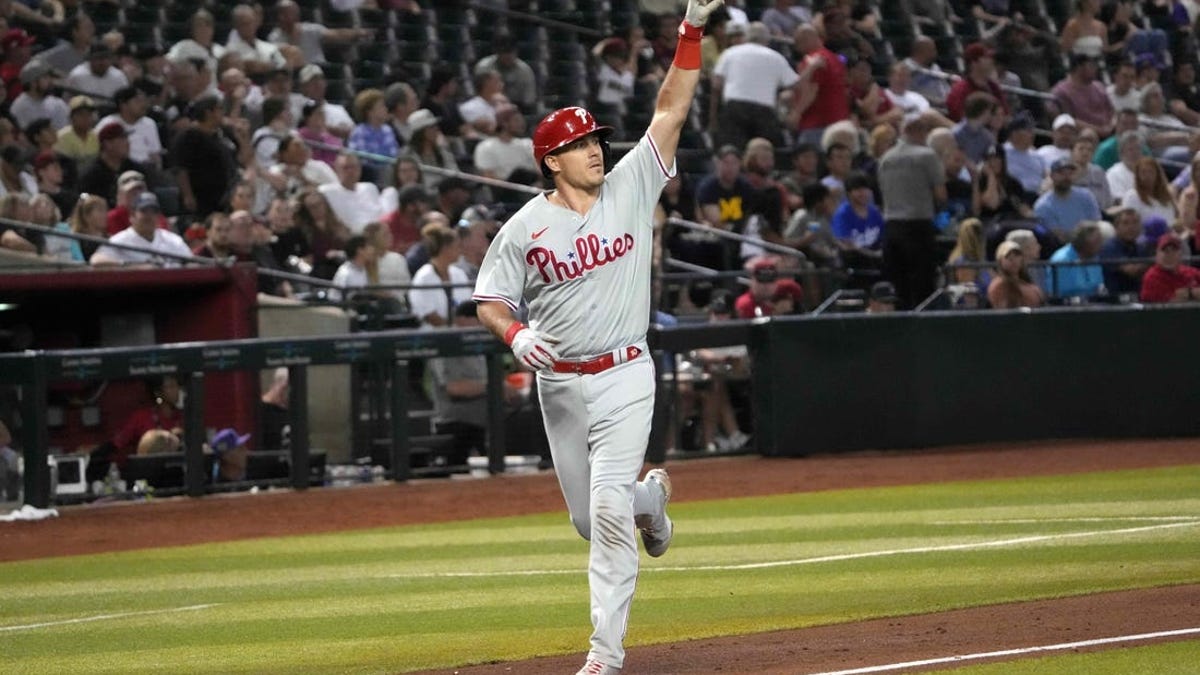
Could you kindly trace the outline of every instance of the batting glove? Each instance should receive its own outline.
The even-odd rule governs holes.
[[[685,15],[685,21],[692,26],[699,28],[703,28],[706,24],[710,14],[723,4],[723,0],[688,0],[688,3]]]
[[[518,361],[533,371],[537,371],[551,368],[560,357],[553,346],[561,341],[556,337],[533,330],[527,327],[523,327],[514,334],[509,344]]]

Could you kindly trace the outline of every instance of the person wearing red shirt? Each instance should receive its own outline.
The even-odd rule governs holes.
[[[792,279],[779,279],[777,263],[771,258],[761,257],[751,262],[749,267],[752,277],[750,288],[735,300],[735,311],[738,318],[745,319],[777,315],[791,314],[800,309],[803,298],[803,288]]]
[[[132,215],[132,206],[138,197],[148,189],[142,172],[130,170],[122,173],[117,181],[118,189],[117,206],[109,210],[106,217],[106,233],[111,236],[129,227]],[[159,229],[169,229],[170,225],[164,215],[160,212],[157,217]]]
[[[1183,248],[1182,240],[1176,234],[1168,232],[1159,237],[1157,245],[1156,263],[1147,270],[1142,280],[1141,298],[1142,302],[1157,303],[1186,302],[1200,300],[1200,270],[1193,267],[1182,264]]]
[[[0,39],[0,49],[3,53],[3,61],[0,65],[0,76],[6,89],[6,97],[9,102],[14,101],[24,91],[22,82],[20,78],[20,72],[32,57],[32,45],[36,42],[36,38],[19,28],[11,28]]]
[[[966,98],[972,93],[980,91],[990,94],[994,98],[1006,117],[1010,111],[1005,97],[999,85],[994,78],[995,73],[994,52],[983,43],[973,43],[964,49],[963,56],[967,75],[953,84],[947,97],[946,102],[949,118],[956,122],[963,119]]]
[[[841,57],[825,47],[819,34],[812,26],[805,24],[796,29],[794,43],[797,51],[805,55],[803,60],[796,65],[800,75],[798,95],[794,96],[794,104],[788,119],[799,131],[798,142],[819,145],[825,127],[850,117],[850,113],[846,67]]]
[[[133,454],[144,454],[150,447],[158,448],[165,445],[169,448],[178,449],[183,432],[184,415],[183,408],[183,391],[177,378],[173,375],[168,375],[152,385],[153,405],[133,411],[110,440],[98,446],[90,455],[87,471],[87,482],[103,479],[111,464],[116,464],[119,470],[124,468],[129,456]],[[165,438],[171,442],[166,444],[161,442]]]

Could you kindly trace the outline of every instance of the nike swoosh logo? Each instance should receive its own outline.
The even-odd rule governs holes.
[[[532,238],[535,240],[537,239],[549,229],[549,227],[546,227],[532,234]]]

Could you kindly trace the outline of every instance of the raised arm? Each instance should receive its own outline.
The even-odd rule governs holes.
[[[669,167],[673,164],[682,128],[688,116],[700,76],[701,56],[700,45],[704,27],[710,14],[723,4],[723,0],[689,0],[685,17],[679,28],[679,36],[674,60],[664,79],[659,92],[653,117],[648,130],[664,166]]]

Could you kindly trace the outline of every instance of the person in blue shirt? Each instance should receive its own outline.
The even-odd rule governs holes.
[[[1088,189],[1073,186],[1074,177],[1078,167],[1070,158],[1055,160],[1051,168],[1051,177],[1053,189],[1040,196],[1034,206],[1035,213],[1041,223],[1060,236],[1064,242],[1080,221],[1095,221],[1101,218],[1100,208],[1095,197]]]
[[[1098,257],[1103,260],[1147,258],[1155,257],[1151,245],[1139,240],[1143,231],[1142,220],[1135,208],[1125,207],[1117,214],[1114,224],[1115,235],[1103,244]],[[1150,265],[1146,263],[1125,263],[1119,265],[1105,264],[1104,269],[1105,285],[1109,293],[1123,300],[1136,299],[1140,294],[1142,277]]]
[[[1070,242],[1056,251],[1050,258],[1050,267],[1047,271],[1044,282],[1044,288],[1048,296],[1061,298],[1080,297],[1089,298],[1105,294],[1103,271],[1099,264],[1077,264],[1098,260],[1098,254],[1102,245],[1102,234],[1097,222],[1083,221],[1073,231]]]
[[[849,175],[844,182],[846,198],[832,215],[831,229],[848,261],[856,259],[881,260],[881,249],[884,220],[880,211],[874,203],[870,180],[866,175],[856,172]]]

